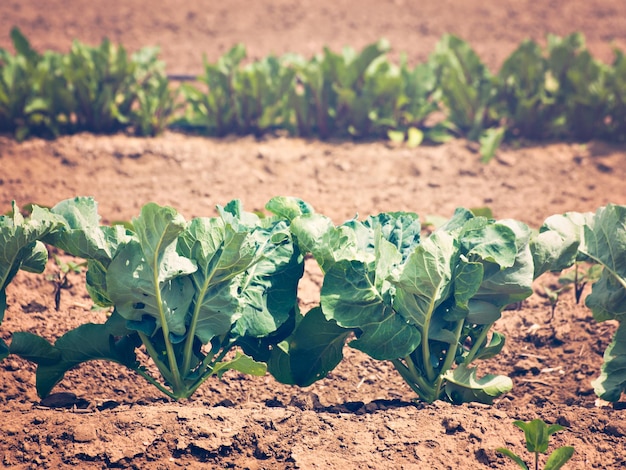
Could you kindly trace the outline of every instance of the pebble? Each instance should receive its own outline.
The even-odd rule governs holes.
[[[97,433],[96,429],[93,425],[89,424],[80,424],[74,429],[73,438],[75,442],[84,443],[93,441],[97,439]]]

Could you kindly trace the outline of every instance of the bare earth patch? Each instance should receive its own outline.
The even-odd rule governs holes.
[[[554,437],[554,446],[573,445],[577,450],[567,468],[620,469],[626,462],[626,403],[598,407],[589,381],[598,375],[603,352],[616,326],[612,322],[597,324],[585,307],[576,305],[570,292],[558,303],[553,320],[541,285],[557,285],[553,275],[538,279],[535,294],[517,310],[507,310],[495,328],[508,337],[504,352],[482,368],[513,377],[514,389],[490,406],[413,403],[414,395],[392,368],[346,347],[346,360],[329,377],[304,390],[277,384],[271,377],[251,378],[231,373],[206,383],[190,401],[172,404],[139,377],[114,364],[89,363],[69,373],[49,400],[42,401],[35,395],[34,368],[14,356],[0,363],[0,464],[7,468],[134,468],[151,470],[177,468],[295,469],[358,468],[452,469],[513,468],[494,448],[507,446],[524,455],[523,433],[512,425],[513,420],[539,418],[568,427]],[[51,141],[33,140],[20,144],[0,135],[0,213],[9,210],[11,200],[49,205],[77,195],[95,196],[105,222],[133,218],[147,201],[172,205],[187,217],[215,214],[214,206],[238,197],[247,210],[261,209],[273,195],[299,196],[338,223],[355,216],[398,210],[450,217],[455,207],[490,207],[497,218],[515,218],[537,228],[548,215],[570,211],[591,211],[609,202],[626,205],[626,149],[601,143],[546,143],[503,149],[489,166],[480,164],[474,145],[461,140],[441,146],[409,149],[384,143],[322,142],[270,137],[219,140],[169,133],[157,138],[79,135]],[[585,32],[592,52],[609,61],[611,39],[623,48],[626,43],[626,4],[608,1],[530,2],[462,2],[431,1],[347,2],[233,2],[218,8],[211,2],[198,2],[180,7],[178,2],[118,2],[48,2],[45,11],[34,2],[9,0],[0,4],[0,46],[7,47],[9,27],[19,25],[36,47],[67,50],[73,37],[96,44],[105,35],[132,48],[160,43],[169,72],[198,73],[204,51],[212,60],[236,42],[245,42],[253,58],[289,50],[311,55],[327,43],[336,49],[346,44],[359,47],[384,35],[413,61],[424,59],[444,32],[457,33],[469,41],[489,65],[495,67],[527,36],[540,40],[547,33]],[[62,292],[60,311],[55,310],[53,285],[44,277],[20,273],[7,291],[9,305],[0,333],[8,341],[10,331],[31,331],[52,340],[84,321],[103,321],[105,313],[93,311],[80,274],[70,277],[71,287]],[[321,276],[310,263],[299,295],[305,311],[318,299]],[[54,274],[54,263],[50,263],[46,274]]]

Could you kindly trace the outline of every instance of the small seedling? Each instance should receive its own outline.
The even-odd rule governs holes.
[[[582,293],[588,282],[594,283],[599,279],[603,269],[602,265],[598,264],[592,264],[586,267],[579,262],[576,262],[574,268],[563,274],[559,279],[559,283],[565,287],[568,286],[573,285],[575,294],[576,304],[579,304],[582,296]]]
[[[556,289],[543,285],[543,289],[546,296],[550,304],[551,310],[550,316],[546,323],[550,323],[554,317],[555,311],[560,298],[561,293],[566,290],[568,290],[569,286],[564,286],[560,288]]]
[[[549,443],[549,437],[553,434],[566,428],[557,424],[547,425],[542,419],[536,419],[529,422],[517,420],[513,424],[524,431],[527,450],[535,454],[534,463],[534,469],[539,470],[539,454],[546,454]],[[571,458],[575,450],[572,446],[563,446],[554,450],[548,457],[543,470],[558,470]],[[506,448],[498,448],[497,451],[513,460],[519,467],[525,470],[529,470],[529,466],[516,454]]]
[[[82,268],[87,266],[87,262],[77,263],[71,261],[65,262],[55,254],[54,257],[55,261],[58,268],[58,272],[48,277],[49,280],[54,283],[55,287],[54,294],[56,311],[60,310],[61,293],[63,289],[66,289],[72,287],[67,276],[71,273],[80,274]]]

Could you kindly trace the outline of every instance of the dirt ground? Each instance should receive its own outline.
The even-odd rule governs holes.
[[[112,364],[90,363],[68,373],[49,401],[36,397],[32,365],[11,356],[0,364],[0,464],[7,468],[130,468],[154,470],[182,468],[287,469],[454,469],[515,468],[494,450],[505,445],[526,457],[522,433],[511,422],[539,418],[568,427],[553,438],[553,446],[573,445],[577,451],[566,469],[618,469],[626,464],[626,401],[611,406],[597,402],[589,381],[598,375],[603,353],[616,325],[595,323],[586,307],[576,305],[570,292],[562,297],[552,318],[542,285],[556,286],[554,275],[538,279],[535,294],[517,310],[506,311],[495,328],[508,337],[503,354],[481,366],[483,370],[512,376],[515,388],[492,405],[419,404],[389,364],[377,362],[346,347],[346,359],[329,377],[304,390],[281,385],[269,377],[251,378],[232,373],[208,382],[185,403],[171,403],[136,375]],[[338,223],[357,214],[364,216],[382,211],[404,210],[450,217],[455,207],[490,207],[497,218],[514,218],[538,227],[547,216],[568,211],[591,211],[607,203],[626,204],[626,149],[598,142],[529,144],[503,149],[489,165],[481,165],[474,145],[459,140],[442,146],[409,149],[384,143],[321,142],[281,138],[211,139],[169,133],[153,139],[115,136],[78,135],[51,141],[31,140],[21,144],[0,135],[0,214],[9,210],[11,201],[49,205],[80,194],[96,197],[104,222],[133,218],[147,201],[171,205],[188,217],[215,214],[214,206],[238,197],[248,210],[260,209],[273,195],[298,195]],[[327,45],[337,49],[347,44],[359,48],[384,36],[390,40],[395,52],[407,52],[410,61],[424,60],[444,32],[461,35],[494,70],[526,36],[542,41],[546,33],[584,32],[593,55],[609,62],[613,45],[626,49],[626,3],[606,0],[532,1],[326,1],[191,2],[161,1],[66,1],[4,0],[0,5],[0,47],[9,47],[9,29],[17,24],[38,49],[68,50],[73,38],[96,45],[105,36],[132,49],[159,44],[169,73],[200,73],[203,53],[212,61],[239,41],[247,45],[250,58],[289,51],[310,55]],[[80,275],[70,277],[72,287],[62,292],[60,311],[55,311],[53,285],[46,277],[20,273],[7,291],[9,306],[0,329],[0,337],[9,342],[11,331],[31,331],[52,340],[82,322],[103,320],[103,312],[93,312]],[[321,276],[309,265],[299,292],[304,311],[317,302]],[[50,262],[47,274],[53,275],[56,267]]]

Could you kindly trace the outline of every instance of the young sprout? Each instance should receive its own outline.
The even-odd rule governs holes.
[[[598,264],[592,264],[585,267],[583,264],[577,261],[572,269],[563,274],[559,279],[559,283],[566,287],[573,285],[575,294],[576,304],[579,304],[585,287],[589,282],[594,283],[599,279],[603,269],[602,265]]]
[[[71,287],[68,277],[68,274],[72,273],[79,274],[83,267],[87,266],[87,262],[77,263],[72,261],[64,262],[61,258],[54,254],[54,259],[59,270],[57,273],[47,278],[55,284],[54,296],[55,300],[55,307],[56,311],[60,310],[61,293],[63,289],[66,289]]]
[[[546,454],[548,449],[549,441],[549,437],[553,434],[566,428],[557,424],[547,425],[542,419],[536,419],[529,422],[517,420],[513,424],[524,431],[527,451],[534,453],[534,470],[539,470],[539,454]],[[563,446],[556,449],[549,455],[542,470],[558,470],[571,458],[575,450],[573,446]],[[525,470],[529,470],[530,467],[516,454],[506,448],[496,448],[498,452],[513,460],[519,467]]]
[[[550,316],[546,323],[549,323],[553,320],[555,312],[561,293],[569,288],[569,286],[564,286],[558,289],[554,289],[545,285],[542,285],[545,295],[548,300],[550,304],[551,310]]]

